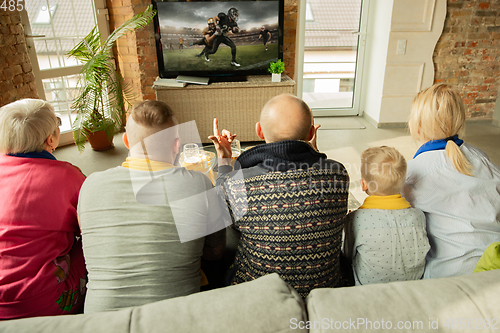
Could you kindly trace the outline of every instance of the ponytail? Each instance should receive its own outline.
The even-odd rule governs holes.
[[[448,85],[444,84],[436,84],[418,93],[413,102],[411,108],[409,127],[412,137],[417,140],[425,142],[433,140],[441,140],[445,138],[450,138],[457,135],[463,139],[465,131],[465,107],[459,93]],[[460,149],[458,145],[452,140],[447,140],[446,147],[446,153],[452,164],[458,172],[470,176],[474,175],[472,166]]]
[[[455,167],[458,172],[469,176],[473,176],[472,167],[470,163],[462,152],[458,146],[453,140],[448,140],[446,146],[446,151],[447,155],[451,161],[452,165]]]

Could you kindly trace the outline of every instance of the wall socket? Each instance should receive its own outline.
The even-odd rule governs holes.
[[[406,53],[406,49],[407,41],[406,39],[399,39],[398,41],[397,48],[397,52],[396,54],[400,55],[404,55]]]

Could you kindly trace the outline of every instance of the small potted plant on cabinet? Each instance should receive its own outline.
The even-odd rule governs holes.
[[[281,82],[281,73],[284,71],[285,67],[284,63],[279,59],[278,61],[270,63],[269,72],[272,73],[272,82]]]
[[[105,150],[113,147],[112,139],[115,132],[121,128],[126,110],[126,106],[130,106],[130,101],[134,96],[131,87],[123,84],[123,79],[115,68],[112,48],[116,40],[128,32],[142,28],[149,24],[156,13],[151,4],[144,12],[136,15],[113,31],[105,41],[101,41],[101,35],[96,25],[88,35],[68,53],[68,56],[73,57],[83,63],[78,84],[78,94],[71,107],[76,111],[76,117],[73,123],[73,134],[78,150],[83,152],[87,138],[94,150]],[[100,144],[100,140],[105,141]]]

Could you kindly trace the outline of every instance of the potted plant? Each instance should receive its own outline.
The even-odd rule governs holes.
[[[278,61],[270,63],[269,72],[272,73],[272,82],[281,82],[281,73],[284,71],[285,67],[284,63],[279,59]]]
[[[105,41],[101,41],[101,35],[96,25],[88,35],[68,53],[68,56],[73,57],[83,63],[78,84],[78,94],[71,107],[76,111],[76,117],[73,123],[73,135],[80,154],[84,149],[87,138],[94,150],[105,150],[113,147],[112,139],[115,132],[121,128],[127,107],[131,105],[131,100],[134,96],[131,87],[123,84],[123,79],[115,68],[112,49],[117,39],[130,31],[142,28],[149,24],[156,13],[151,4],[144,12],[136,15],[113,31]],[[104,143],[96,143],[94,139],[104,139]]]

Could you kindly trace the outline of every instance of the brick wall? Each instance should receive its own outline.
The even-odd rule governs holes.
[[[459,90],[467,109],[467,118],[492,118],[492,116],[499,87],[500,67],[499,63],[500,57],[500,0],[447,0],[447,15],[442,36],[438,42],[434,53],[435,73],[435,82],[442,82],[451,84]]]
[[[117,60],[117,65],[126,82],[136,87],[136,91],[143,100],[152,100],[156,99],[155,92],[151,87],[158,73],[155,38],[153,24],[135,33],[128,33],[127,36],[118,40],[115,50],[115,56]],[[284,41],[283,60],[285,64],[285,73],[293,78],[295,63],[295,51],[297,20],[297,6],[298,0],[285,0],[284,33]],[[107,0],[107,5],[110,17],[110,31],[112,31],[132,16],[145,10],[151,2],[150,0]]]
[[[284,5],[285,10],[284,19],[283,61],[285,64],[285,72],[290,78],[294,79],[295,60],[296,38],[298,11],[298,0],[285,0]]]
[[[12,12],[0,10],[0,107],[23,98],[38,98],[31,63],[28,54],[24,33],[24,29],[21,23],[21,17],[19,12]]]

